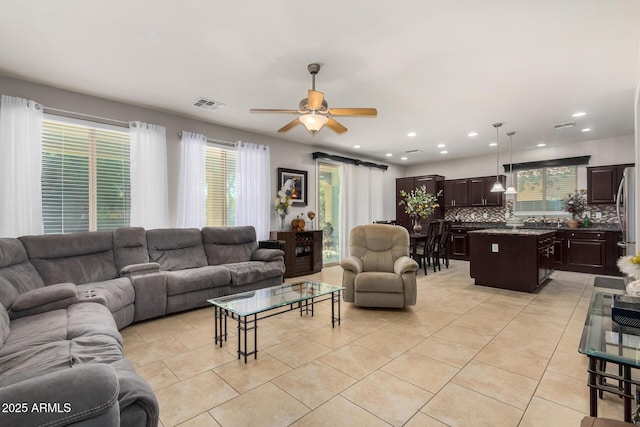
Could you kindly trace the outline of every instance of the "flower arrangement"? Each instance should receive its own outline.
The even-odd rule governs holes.
[[[617,264],[621,271],[629,276],[640,279],[640,251],[636,256],[623,256],[618,259]]]
[[[573,193],[569,193],[566,197],[562,199],[562,203],[565,210],[573,216],[571,217],[575,220],[576,216],[581,217],[585,210],[586,206],[586,190],[582,189],[581,190],[577,190]]]
[[[294,187],[294,183],[292,179],[287,179],[280,189],[275,199],[275,204],[274,209],[277,215],[283,218],[289,213],[289,210],[292,191]]]
[[[429,217],[439,205],[437,197],[442,194],[442,190],[435,195],[428,193],[425,185],[424,185],[408,192],[401,190],[400,195],[404,198],[398,203],[405,206],[405,212],[413,219]]]

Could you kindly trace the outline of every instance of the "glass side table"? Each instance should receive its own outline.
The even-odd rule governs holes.
[[[598,395],[602,396],[602,392],[608,392],[622,397],[624,401],[624,421],[632,422],[632,411],[631,407],[634,396],[632,392],[632,385],[640,386],[640,382],[633,380],[631,374],[631,370],[640,368],[640,328],[626,327],[613,322],[611,316],[611,310],[614,294],[595,291],[592,295],[578,351],[588,356],[589,360],[588,373],[588,383],[590,398],[590,415],[596,418],[597,414]],[[618,375],[606,372],[606,363],[612,363],[618,365]],[[615,385],[607,381],[607,379],[614,380]]]

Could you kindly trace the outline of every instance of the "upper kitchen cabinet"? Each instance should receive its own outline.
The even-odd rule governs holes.
[[[619,165],[614,165],[591,167],[587,167],[587,204],[615,204],[616,202],[618,188],[621,180],[624,168],[634,165],[632,164],[623,164]]]
[[[403,199],[400,193],[403,190],[408,193],[408,192],[424,185],[429,193],[436,195],[439,191],[443,190],[444,177],[439,175],[426,175],[422,176],[399,178],[396,179],[396,223],[410,230],[412,225],[410,217],[405,212],[405,205],[398,205]],[[440,219],[444,218],[443,202],[443,196],[439,196],[439,201],[440,207],[435,210],[432,219]]]
[[[490,191],[496,181],[496,176],[487,176],[489,177],[468,178],[469,186],[469,206],[477,207],[486,206],[503,206],[503,192],[492,192]],[[506,184],[506,176],[500,174],[499,179],[503,186]]]
[[[469,206],[469,179],[457,179],[455,180],[444,180],[444,207],[465,207]]]

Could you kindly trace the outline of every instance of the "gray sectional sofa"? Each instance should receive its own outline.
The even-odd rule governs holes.
[[[284,255],[282,250],[260,248],[253,227],[148,230],[127,226],[111,232],[90,232],[0,239],[0,406],[0,426],[61,425],[87,426],[92,425],[154,426],[158,424],[158,403],[149,385],[137,375],[131,363],[124,356],[122,339],[119,330],[135,322],[207,305],[206,299],[283,283]]]

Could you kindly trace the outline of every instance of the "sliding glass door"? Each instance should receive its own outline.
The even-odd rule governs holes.
[[[318,186],[319,208],[318,217],[319,225],[323,230],[323,265],[329,265],[340,262],[340,237],[339,233],[340,227],[340,166],[329,163],[318,162],[319,175]]]

